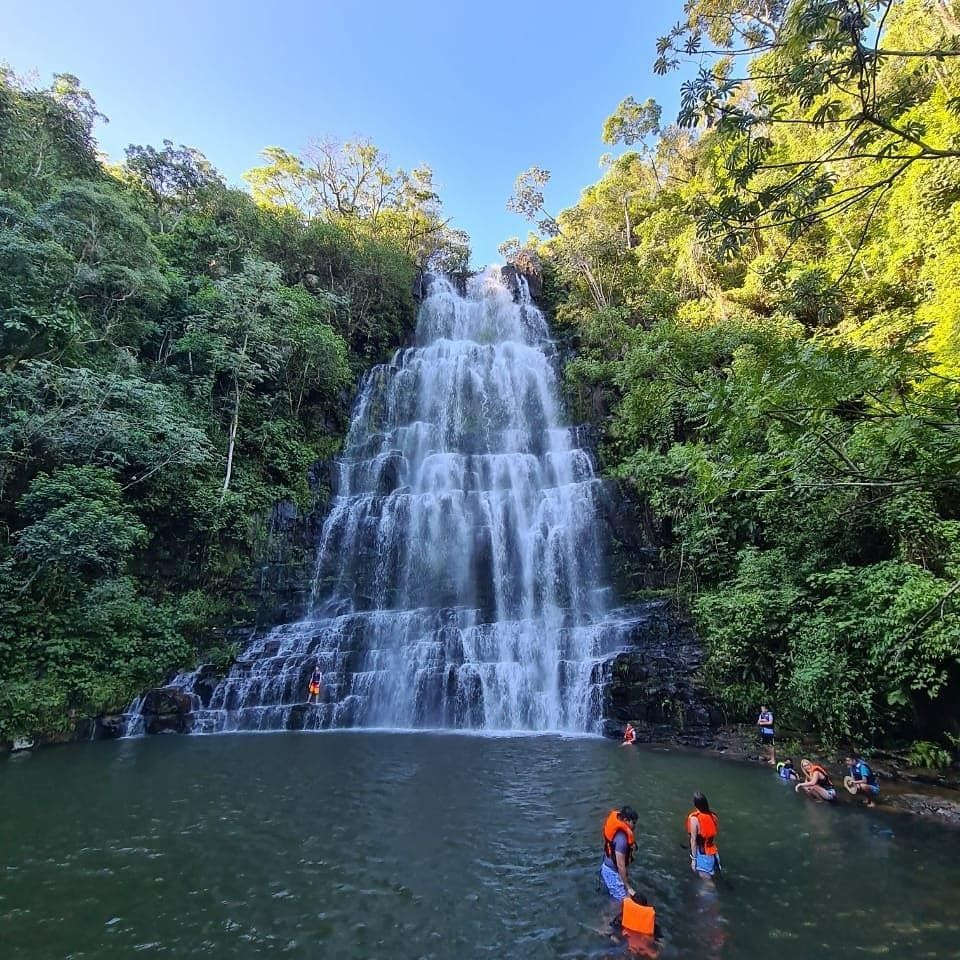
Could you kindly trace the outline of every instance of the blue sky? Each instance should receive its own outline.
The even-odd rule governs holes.
[[[547,197],[553,211],[575,202],[581,189],[598,178],[602,122],[624,96],[656,97],[670,118],[675,115],[680,81],[676,74],[661,79],[652,74],[655,37],[680,17],[681,2],[646,0],[538,0],[524,4],[495,0],[474,4],[448,0],[276,2],[169,0],[161,4],[0,0],[4,36],[0,60],[46,84],[53,72],[74,72],[91,91],[110,122],[98,130],[101,147],[116,159],[128,143],[157,143],[166,138],[201,149],[233,184],[257,161],[260,149],[271,144],[298,151],[313,137],[369,135],[398,166],[432,165],[448,215],[472,237],[475,265],[498,260],[496,245],[508,236],[526,237],[527,224],[504,209],[516,174],[535,163],[554,174]]]

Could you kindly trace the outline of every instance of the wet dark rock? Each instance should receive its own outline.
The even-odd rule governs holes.
[[[520,301],[520,277],[525,278],[531,299],[535,302],[542,296],[543,289],[542,274],[538,265],[532,263],[517,262],[501,267],[501,276],[504,283],[511,292],[516,301]]]
[[[189,733],[191,726],[191,715],[198,698],[175,687],[164,687],[150,690],[144,697],[141,708],[145,732],[149,734],[168,733]]]
[[[200,702],[203,707],[209,706],[210,700],[217,685],[222,676],[222,671],[218,670],[213,664],[204,664],[197,672],[192,688],[199,698]]]
[[[620,736],[627,722],[632,722],[642,743],[665,739],[695,745],[708,742],[719,717],[698,679],[703,657],[700,642],[690,623],[671,600],[658,599],[639,606],[641,613],[632,640],[632,647],[616,656],[604,666],[604,732],[609,736]]]
[[[126,732],[127,720],[126,715],[120,714],[98,716],[93,723],[92,738],[97,740],[106,739],[115,739],[123,736]]]
[[[425,298],[428,284],[426,275],[422,269],[417,269],[411,285],[411,294],[415,301],[420,302]]]

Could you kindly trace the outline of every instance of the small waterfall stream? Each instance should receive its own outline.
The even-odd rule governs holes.
[[[628,644],[635,621],[628,613],[612,610],[597,503],[601,490],[589,457],[563,422],[552,343],[543,317],[522,283],[517,303],[496,268],[471,278],[464,297],[446,279],[434,278],[420,311],[414,344],[370,371],[363,382],[339,466],[336,492],[318,547],[312,607],[307,617],[255,637],[223,679],[211,683],[203,669],[178,676],[173,685],[194,696],[193,731],[322,729],[331,726],[454,727],[494,730],[596,730],[600,719],[603,663]],[[316,664],[324,673],[324,689],[319,703],[306,703],[308,678]]]

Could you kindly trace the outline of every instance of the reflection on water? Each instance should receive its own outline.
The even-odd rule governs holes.
[[[602,818],[612,805],[630,802],[640,813],[634,883],[658,909],[661,958],[789,958],[885,954],[895,957],[956,957],[960,923],[957,919],[958,839],[951,831],[886,812],[806,803],[769,772],[696,756],[627,749],[599,740],[342,733],[336,734],[174,738],[80,745],[0,763],[4,815],[0,829],[0,936],[5,960],[145,956],[398,958],[627,957],[627,945],[610,935],[608,900],[595,892]],[[688,868],[682,825],[693,789],[703,789],[720,815],[725,878],[714,885],[696,878]]]

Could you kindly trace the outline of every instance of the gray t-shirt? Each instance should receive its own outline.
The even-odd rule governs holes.
[[[629,843],[627,835],[623,830],[618,830],[614,837],[613,844],[615,853],[621,853],[626,856],[629,851]],[[603,864],[615,870],[617,869],[616,863],[609,857],[605,855],[603,859]]]

